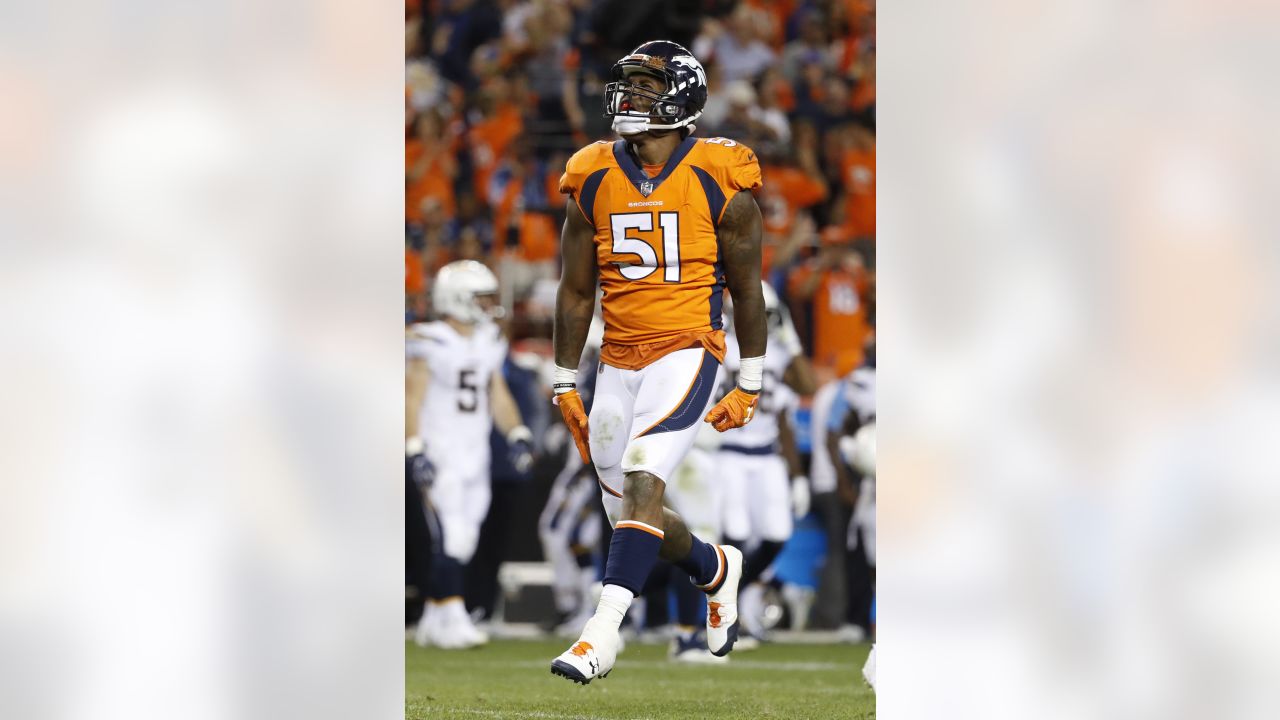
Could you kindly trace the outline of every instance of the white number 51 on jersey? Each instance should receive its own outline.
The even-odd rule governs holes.
[[[640,280],[654,273],[659,265],[657,254],[653,246],[645,240],[628,235],[629,231],[653,232],[654,226],[654,213],[648,212],[614,214],[610,215],[614,254],[636,255],[640,262],[615,262],[622,276],[630,280]],[[680,283],[679,233],[678,212],[658,212],[658,224],[661,228],[664,263],[664,282]]]

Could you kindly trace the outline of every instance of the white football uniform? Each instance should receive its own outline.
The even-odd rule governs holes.
[[[873,422],[876,416],[876,369],[871,367],[861,367],[856,369],[845,378],[833,404],[831,416],[828,420],[828,431],[835,433],[840,432],[846,415],[850,412],[856,413],[863,426]],[[868,562],[875,566],[876,538],[876,479],[870,476],[861,478],[857,503],[855,507],[847,538],[847,547],[851,550],[857,546],[857,532],[861,532]]]
[[[442,320],[412,326],[406,348],[408,358],[424,358],[430,371],[430,380],[419,415],[418,426],[427,457],[435,467],[435,478],[428,495],[442,522],[446,554],[465,564],[474,554],[481,526],[491,500],[489,437],[493,422],[489,387],[494,374],[499,373],[507,353],[507,344],[494,323],[480,323],[470,336],[463,336]]]
[[[854,370],[847,379],[843,391],[849,407],[858,414],[860,421],[864,424],[868,423],[875,417],[876,409],[875,397],[876,393],[876,369],[871,367],[861,367]]]
[[[578,556],[574,551],[574,546],[594,548],[599,545],[601,531],[599,514],[594,510],[599,491],[594,472],[583,473],[583,462],[575,450],[569,449],[565,466],[554,481],[546,504],[539,518],[538,529],[544,553],[553,570],[553,594],[558,612],[568,613],[577,609],[584,596],[582,585],[583,573],[578,564]]]
[[[832,406],[837,396],[844,388],[844,380],[838,379],[829,382],[820,387],[814,396],[811,407],[810,426],[811,449],[810,478],[813,494],[835,492],[837,484],[836,471],[826,445],[828,420]]]
[[[737,540],[758,539],[784,543],[793,531],[789,471],[779,449],[779,417],[798,404],[798,396],[781,381],[794,356],[771,334],[765,359],[760,397],[752,420],[746,426],[725,431],[715,462],[723,480],[723,530],[725,537]],[[740,360],[736,337],[726,337],[727,350],[722,373],[723,382],[730,388],[737,383]]]
[[[723,485],[719,480],[722,470],[716,466],[716,449],[720,443],[719,433],[706,423],[701,423],[696,434],[695,442],[665,486],[664,499],[684,520],[690,531],[705,542],[716,543],[721,540]]]
[[[671,352],[638,370],[627,370],[600,363],[589,418],[591,456],[598,474],[603,504],[612,525],[620,519],[625,473],[642,471],[652,474],[670,485],[673,475],[693,445],[704,416],[713,403],[719,364],[711,353],[700,347]]]

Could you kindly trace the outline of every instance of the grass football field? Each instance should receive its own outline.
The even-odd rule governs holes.
[[[768,644],[754,651],[732,653],[730,663],[721,666],[679,665],[666,660],[667,646],[629,643],[610,676],[582,686],[549,673],[550,660],[568,647],[562,640],[495,640],[486,647],[462,651],[447,651],[406,643],[406,719],[419,720],[497,718],[671,720],[694,719],[703,720],[763,718],[875,720],[875,697],[861,678],[861,669],[871,646]]]

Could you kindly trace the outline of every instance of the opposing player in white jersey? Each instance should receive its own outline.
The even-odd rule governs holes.
[[[573,449],[569,447],[565,465],[554,481],[546,504],[539,518],[539,534],[544,554],[553,571],[553,597],[560,621],[553,631],[558,635],[576,637],[594,613],[598,590],[596,562],[602,530],[599,506],[599,486],[594,466],[584,462]],[[590,409],[594,388],[595,369],[598,364],[604,330],[603,320],[593,316],[579,369],[583,381],[578,387],[585,408]],[[563,441],[570,443],[571,439],[566,432]]]
[[[860,542],[871,570],[871,577],[874,591],[874,575],[876,552],[875,496],[876,482],[876,423],[874,417],[874,381],[869,388],[864,385],[853,389],[851,403],[854,413],[862,415],[869,399],[871,410],[869,422],[862,423],[862,418],[857,419],[861,424],[854,434],[842,437],[839,444],[843,461],[864,478],[851,523],[848,542],[851,550]],[[876,688],[876,646],[874,641],[862,671],[863,677],[874,692]],[[872,616],[874,619],[874,599]]]
[[[828,420],[827,447],[837,472],[840,497],[852,515],[848,526],[846,564],[846,623],[841,632],[842,638],[858,641],[871,631],[871,606],[874,595],[875,571],[875,498],[874,443],[876,376],[874,346],[868,353],[866,362],[846,377],[832,404]],[[854,438],[861,436],[863,447],[869,430],[872,459],[869,472],[866,462],[853,463]]]
[[[418,644],[462,649],[487,642],[487,637],[472,624],[463,601],[463,567],[474,554],[491,498],[489,435],[494,422],[506,436],[518,468],[531,465],[531,437],[501,372],[508,347],[493,319],[502,309],[496,304],[497,280],[491,271],[476,261],[460,261],[444,266],[435,278],[432,297],[435,311],[443,319],[412,326],[407,342],[406,419],[406,453],[423,453],[434,469],[434,479],[428,490],[428,499],[437,513],[443,537],[441,552],[433,557],[429,599],[416,633]]]
[[[768,283],[762,283],[771,352],[766,355],[762,387],[753,423],[724,432],[715,463],[723,480],[723,535],[726,541],[745,550],[754,543],[754,548],[745,557],[740,594],[740,616],[748,634],[759,637],[762,632],[763,587],[757,582],[781,550],[793,529],[793,518],[808,514],[810,489],[802,468],[786,416],[798,404],[799,396],[813,393],[815,385],[813,371],[805,357],[787,312]],[[731,342],[723,366],[723,382],[736,383],[739,360]],[[752,647],[748,639],[743,647]]]

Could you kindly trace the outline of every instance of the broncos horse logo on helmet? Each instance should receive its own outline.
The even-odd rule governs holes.
[[[614,129],[624,135],[652,130],[668,130],[688,127],[692,131],[692,124],[701,115],[707,99],[707,79],[703,67],[690,51],[675,42],[660,40],[643,43],[614,64],[612,70],[613,81],[605,85],[605,116],[614,119]],[[664,91],[659,92],[631,82],[636,74],[650,75],[664,82]],[[650,101],[647,110],[638,109],[634,100],[642,98]]]

